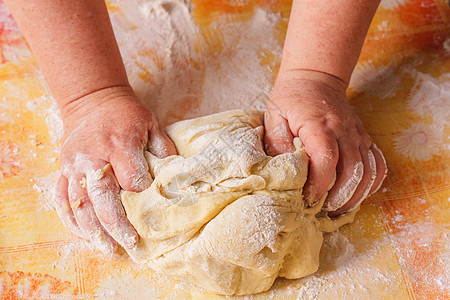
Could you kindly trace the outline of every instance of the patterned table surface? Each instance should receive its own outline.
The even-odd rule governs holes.
[[[254,299],[449,299],[449,217],[450,157],[449,137],[450,103],[450,12],[447,0],[383,0],[372,24],[348,91],[350,101],[374,140],[385,154],[390,171],[381,190],[364,203],[354,223],[326,236],[318,272],[304,279],[294,280],[278,279],[270,291],[246,298]],[[58,171],[61,123],[54,101],[21,33],[4,4],[0,3],[0,299],[79,299],[103,298],[108,299],[205,299],[220,298],[196,287],[153,272],[132,262],[124,255],[111,259],[94,250],[63,227],[51,205],[50,194]],[[189,117],[240,106],[245,102],[237,101],[224,105],[218,102],[226,96],[226,88],[241,88],[243,97],[257,99],[269,91],[279,65],[281,48],[289,14],[290,0],[193,0],[192,6],[181,0],[165,1],[126,1],[114,0],[107,4],[132,85],[144,101],[150,95],[163,98],[170,104],[154,109],[165,125]],[[169,35],[176,32],[183,37],[183,45],[171,44],[171,57],[164,54],[167,49],[150,39],[154,34]],[[169,12],[186,19],[187,28],[180,28],[170,22]],[[170,86],[181,92],[170,92]],[[182,34],[189,27],[191,34]],[[246,106],[259,105],[250,101]],[[214,98],[207,103],[203,99]]]

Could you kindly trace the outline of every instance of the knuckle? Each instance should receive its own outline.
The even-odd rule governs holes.
[[[335,166],[338,160],[339,156],[339,154],[334,147],[324,147],[322,148],[317,150],[314,156],[317,158],[312,158],[316,164],[320,164],[321,166],[328,167],[330,168]],[[315,159],[318,158],[319,160]]]

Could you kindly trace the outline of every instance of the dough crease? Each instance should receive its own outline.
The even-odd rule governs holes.
[[[269,289],[277,277],[292,279],[304,277],[317,271],[319,264],[319,254],[323,239],[323,231],[330,232],[353,220],[356,210],[334,220],[330,220],[321,211],[326,195],[312,208],[305,207],[302,197],[302,188],[307,178],[308,158],[297,137],[293,142],[297,151],[272,157],[265,155],[263,143],[263,112],[255,111],[234,110],[189,120],[181,121],[167,127],[166,131],[176,146],[178,155],[160,159],[149,152],[145,153],[154,182],[149,188],[140,193],[122,192],[121,198],[128,217],[140,236],[140,240],[136,248],[127,251],[134,261],[147,264],[152,269],[189,281],[215,293],[227,295],[242,295],[262,292]]]

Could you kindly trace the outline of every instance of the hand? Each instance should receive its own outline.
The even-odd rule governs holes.
[[[336,77],[323,73],[312,71],[296,70],[279,75],[266,110],[265,121],[265,142],[267,154],[275,156],[282,153],[295,151],[292,143],[293,137],[299,137],[303,144],[310,159],[308,178],[304,188],[304,199],[308,205],[314,205],[327,190],[332,183],[336,172],[336,180],[329,192],[324,205],[324,209],[328,210],[331,218],[354,208],[370,194],[375,192],[381,185],[387,171],[386,164],[382,153],[371,140],[358,117],[353,111],[345,96],[346,85]]]
[[[175,146],[160,127],[152,113],[144,106],[129,87],[114,87],[89,94],[61,109],[64,125],[64,135],[61,152],[61,168],[62,174],[58,182],[55,200],[57,212],[65,226],[75,234],[90,241],[103,252],[111,255],[119,244],[126,248],[133,248],[138,243],[138,235],[127,218],[120,200],[120,187],[128,191],[139,192],[149,187],[152,181],[144,155],[147,144],[151,152],[160,158],[177,153]]]

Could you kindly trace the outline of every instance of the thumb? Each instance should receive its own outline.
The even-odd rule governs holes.
[[[168,156],[177,154],[176,148],[173,142],[159,126],[160,125],[156,125],[151,128],[149,135],[148,149],[152,154],[160,158],[163,158]]]
[[[152,182],[152,178],[149,172],[148,164],[145,158],[143,149],[115,151],[115,155],[111,156],[111,163],[116,177],[120,185],[124,190],[136,192],[141,192],[150,186]]]
[[[265,131],[264,142],[267,154],[271,156],[275,156],[283,153],[294,152],[295,148],[293,144],[293,136],[290,130],[287,120],[283,117],[277,112],[266,110],[264,122]]]

